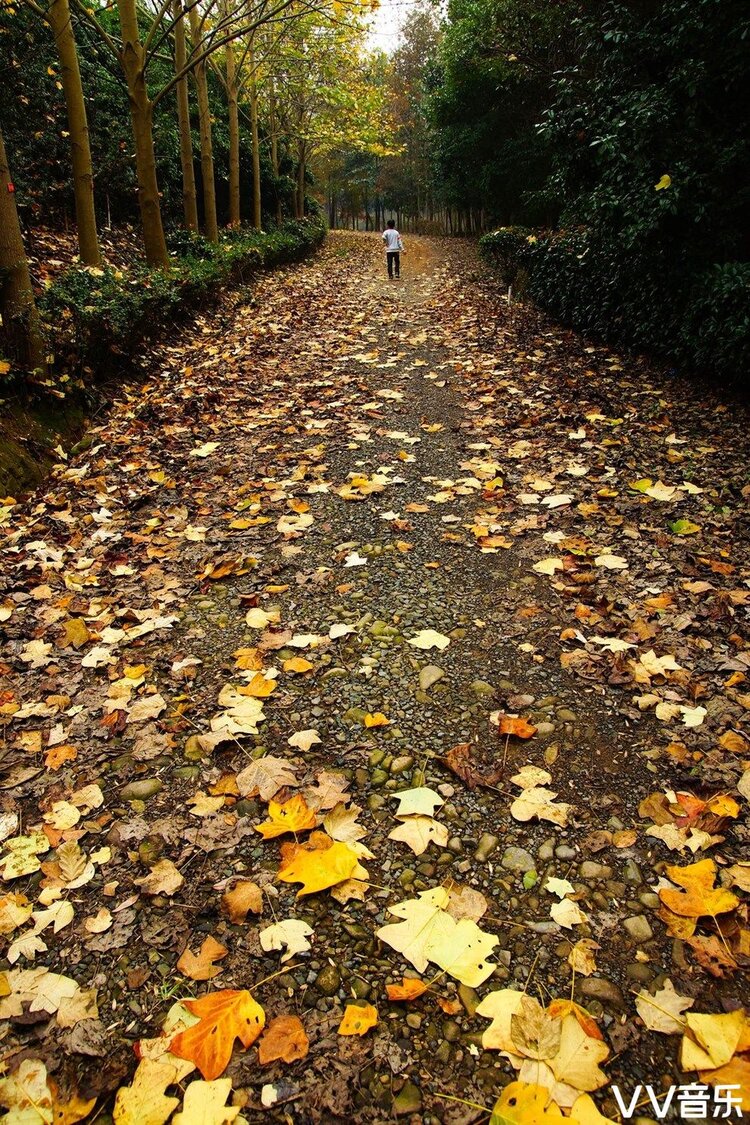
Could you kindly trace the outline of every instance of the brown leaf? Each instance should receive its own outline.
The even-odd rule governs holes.
[[[222,895],[220,904],[222,913],[234,924],[239,924],[245,921],[248,913],[261,914],[263,908],[262,891],[257,884],[249,880],[240,879],[236,882]]]
[[[261,1065],[265,1065],[280,1059],[288,1064],[305,1057],[309,1049],[309,1041],[300,1019],[294,1015],[279,1015],[272,1020],[261,1038],[258,1049],[258,1057]]]
[[[474,747],[466,743],[455,745],[443,758],[450,769],[471,789],[481,786],[491,787],[497,785],[502,778],[503,772],[501,768],[484,765],[476,760]]]
[[[200,981],[212,979],[223,970],[213,963],[228,955],[228,949],[209,935],[203,942],[197,955],[194,955],[187,946],[175,965],[181,973],[193,980]]]

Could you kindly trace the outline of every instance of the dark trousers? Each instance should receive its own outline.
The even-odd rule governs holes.
[[[397,251],[390,251],[386,253],[388,274],[391,279],[394,275],[394,266],[397,279],[400,275],[400,253]]]

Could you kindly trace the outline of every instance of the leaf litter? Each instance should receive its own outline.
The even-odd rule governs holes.
[[[461,268],[449,270],[426,241],[413,259],[417,274],[384,304],[368,238],[336,235],[317,261],[259,281],[256,296],[230,295],[185,344],[158,347],[152,365],[166,376],[122,392],[111,413],[29,503],[5,500],[0,716],[4,728],[0,927],[13,951],[0,978],[0,1015],[9,1022],[0,1103],[14,1113],[33,1103],[69,1122],[114,1106],[116,1121],[284,1120],[283,1098],[294,1098],[311,1120],[385,1120],[401,1103],[456,1124],[477,1104],[502,1121],[611,1119],[610,1081],[627,1090],[633,1060],[655,1060],[672,1081],[746,1085],[750,1068],[747,838],[749,658],[741,627],[750,605],[748,556],[737,518],[748,497],[741,454],[742,416],[632,359],[620,363],[526,309],[509,312],[460,247]]]

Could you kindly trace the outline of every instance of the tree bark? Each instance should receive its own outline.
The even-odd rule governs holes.
[[[81,261],[86,265],[100,266],[101,256],[97,231],[93,185],[93,172],[86,109],[76,45],[68,0],[51,0],[46,14],[55,39],[61,66],[61,78],[66,105],[71,155],[78,242]]]
[[[6,357],[33,369],[46,370],[46,358],[43,338],[35,302],[3,137],[0,131],[0,315],[2,319],[2,351]]]
[[[262,226],[262,210],[261,187],[259,130],[258,121],[258,105],[257,86],[254,76],[251,80],[249,90],[252,149],[253,185],[253,228],[260,230]],[[253,67],[253,57],[251,51],[249,60],[251,68]]]
[[[305,212],[305,192],[306,170],[306,155],[304,141],[298,145],[297,185],[296,186],[295,200],[296,218],[300,219],[304,218]]]
[[[271,146],[271,162],[275,180],[276,202],[276,220],[279,225],[283,219],[281,199],[279,188],[279,166],[276,112],[275,87],[273,77],[270,81],[269,104],[270,136]]]
[[[147,260],[150,265],[167,268],[169,259],[163,230],[153,137],[153,107],[147,91],[144,69],[144,51],[139,36],[135,0],[117,0],[122,40],[120,51],[120,62],[126,79],[135,147],[139,205]]]
[[[207,64],[205,59],[194,68],[193,76],[196,86],[199,113],[201,160],[203,187],[204,215],[205,234],[209,240],[216,243],[219,239],[216,200],[212,135],[207,77]],[[190,7],[190,27],[193,52],[200,52],[202,39],[200,18],[196,5]]]
[[[228,42],[225,49],[228,115],[229,149],[229,227],[239,227],[241,222],[240,163],[240,143],[237,70],[233,42]]]
[[[183,190],[183,202],[184,220],[187,230],[198,232],[198,222],[197,199],[189,103],[189,90],[187,77],[183,77],[176,85],[177,108]],[[185,27],[185,15],[181,0],[173,0],[172,9],[174,24],[175,64],[175,73],[179,73],[184,69],[187,59]]]

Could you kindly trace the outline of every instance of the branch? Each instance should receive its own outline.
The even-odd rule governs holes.
[[[120,51],[116,44],[109,34],[92,13],[81,0],[73,0],[73,4],[78,11],[97,31],[103,41],[111,51],[119,62],[120,56]]]

